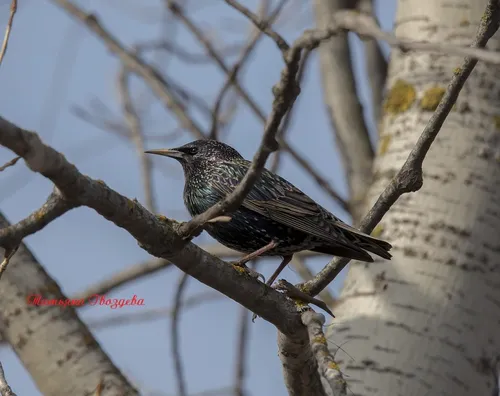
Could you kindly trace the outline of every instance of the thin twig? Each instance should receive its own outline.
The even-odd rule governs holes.
[[[0,279],[8,266],[10,260],[17,251],[19,247],[19,245],[11,247],[7,248],[6,247],[4,254],[4,258],[0,264]]]
[[[10,13],[9,18],[7,24],[5,33],[1,49],[0,50],[0,66],[6,53],[10,36],[14,18],[15,14],[17,10],[17,0],[12,0],[10,6]]]
[[[360,230],[366,233],[370,233],[401,195],[411,192],[417,192],[423,185],[422,165],[425,157],[457,99],[460,92],[469,76],[479,60],[467,57],[461,67],[457,69],[448,86],[436,110],[428,122],[417,142],[400,170],[381,194],[374,205],[361,223]],[[488,4],[473,44],[473,49],[484,47],[493,34],[498,30],[500,23],[500,4],[494,0],[489,0]],[[315,295],[328,286],[349,262],[350,260],[336,258],[329,263],[317,274],[313,280],[306,282],[303,286],[311,295]]]
[[[121,68],[118,74],[118,84],[119,94],[126,120],[128,124],[131,138],[134,143],[141,166],[141,177],[143,184],[144,194],[146,207],[152,212],[156,212],[156,207],[154,197],[152,178],[152,162],[151,157],[146,154],[144,141],[143,130],[139,116],[132,101],[129,88],[129,73],[126,67],[121,67]]]
[[[48,224],[72,209],[78,206],[65,200],[57,188],[54,188],[54,190],[49,196],[44,204],[30,215],[17,223],[5,228],[0,229],[0,246],[7,247],[13,247],[18,246],[25,237],[34,233],[42,229]]]
[[[277,138],[278,142],[285,140],[285,136],[288,131],[292,121],[293,115],[296,112],[297,106],[294,106],[285,116],[280,129],[277,134]],[[297,74],[297,78],[299,86],[301,86],[305,75],[305,72],[308,61],[310,59],[311,51],[305,50],[303,56],[299,65],[299,70]],[[281,157],[284,150],[280,148],[274,155],[270,169],[272,172],[276,172],[280,164]]]
[[[16,156],[11,160],[4,164],[5,165],[0,166],[0,172],[4,171],[7,168],[15,165],[21,157],[20,156]]]
[[[104,279],[72,297],[72,299],[87,299],[94,295],[105,295],[129,283],[153,274],[161,270],[172,267],[172,263],[163,259],[154,258],[154,259],[143,262],[132,266],[114,274],[111,277]]]
[[[324,315],[314,312],[311,308],[301,314],[303,324],[307,327],[311,348],[318,365],[319,370],[329,385],[334,396],[346,396],[347,392],[347,386],[339,367],[330,353],[325,335],[322,328],[325,322],[325,318]]]
[[[237,78],[238,74],[250,57],[257,44],[261,39],[264,32],[257,28],[247,45],[242,52],[239,58],[227,75],[226,80],[223,86],[216,97],[213,113],[212,125],[210,135],[212,139],[216,139],[219,127],[218,123],[220,110],[224,98],[230,87],[234,85]],[[271,14],[266,19],[266,7],[263,5],[261,13],[261,18],[264,19],[266,24],[271,25],[279,15],[283,7],[286,3],[286,0],[282,0]]]
[[[68,0],[53,0],[53,2],[61,6],[64,10],[77,19],[98,36],[111,52],[118,56],[128,70],[142,77],[146,83],[156,95],[164,104],[177,118],[181,126],[198,138],[202,139],[206,136],[203,130],[194,119],[190,117],[184,107],[172,93],[170,88],[164,77],[161,76],[158,71],[141,59],[131,51],[127,51],[119,41],[101,25],[98,19],[95,15],[87,13]]]
[[[244,387],[245,373],[245,366],[247,357],[248,345],[249,341],[248,337],[249,323],[249,312],[245,307],[241,307],[240,309],[239,328],[238,332],[237,351],[235,377],[234,396],[245,396],[246,392]]]
[[[16,396],[16,395],[8,384],[7,380],[6,379],[3,367],[0,361],[0,395],[5,396]]]
[[[174,307],[167,307],[163,308],[158,308],[142,309],[136,312],[129,312],[121,314],[116,314],[102,318],[89,319],[88,322],[89,327],[93,329],[103,329],[113,327],[154,321],[172,317],[174,311]],[[208,291],[202,292],[186,298],[182,302],[182,307],[185,312],[189,308],[193,308],[207,302],[217,301],[223,298],[223,295],[212,290]],[[76,308],[82,308],[86,305],[75,307]]]
[[[235,0],[225,0],[227,4],[228,4],[237,10],[244,15],[255,24],[255,26],[274,41],[282,52],[288,51],[290,47],[284,38],[271,28],[268,22],[264,21],[246,7],[239,3]]]
[[[175,369],[177,383],[178,393],[179,396],[187,396],[186,384],[180,349],[179,326],[179,322],[180,312],[182,305],[181,303],[183,294],[185,290],[189,277],[186,273],[182,273],[179,281],[174,299],[174,306],[172,314],[171,327],[171,345]]]

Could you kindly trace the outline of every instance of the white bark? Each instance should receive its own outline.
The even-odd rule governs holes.
[[[370,264],[352,263],[335,313],[337,317],[330,329],[329,340],[343,347],[354,361],[339,350],[337,357],[351,391],[357,395],[454,395],[490,395],[494,385],[492,369],[500,350],[500,82],[500,69],[480,62],[469,79],[424,163],[424,187],[417,193],[403,196],[382,221],[382,237],[394,244],[393,260]],[[434,99],[439,100],[440,88],[445,88],[455,68],[460,66],[463,59],[446,55],[392,52],[387,86],[389,93],[381,128],[379,150],[375,163],[374,183],[368,193],[367,210],[403,162],[432,114]],[[486,0],[400,0],[396,19],[396,34],[401,37],[466,45],[471,44],[486,5]],[[492,50],[500,51],[500,37],[497,33],[486,46]]]

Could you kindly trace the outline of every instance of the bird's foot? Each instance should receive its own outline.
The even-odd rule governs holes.
[[[237,261],[235,262],[230,262],[234,269],[240,273],[248,275],[253,278],[256,279],[262,279],[262,282],[265,282],[265,277],[260,273],[248,267],[247,267],[245,262]]]

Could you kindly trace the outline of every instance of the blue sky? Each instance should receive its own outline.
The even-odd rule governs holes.
[[[119,63],[105,48],[99,40],[49,1],[20,0],[7,55],[0,69],[0,115],[25,128],[36,130],[44,141],[60,151],[84,173],[103,180],[111,187],[129,197],[144,201],[137,156],[131,143],[108,132],[103,131],[76,117],[72,111],[73,106],[87,107],[96,98],[103,102],[116,120],[122,120],[117,96],[116,79]],[[80,208],[65,215],[25,241],[45,268],[68,296],[81,291],[98,281],[149,257],[125,231],[106,221],[90,209]],[[189,394],[233,385],[239,305],[221,296],[184,312],[180,321],[181,347]],[[93,332],[115,363],[145,394],[173,395],[176,391],[170,344],[170,319],[164,316],[155,321],[97,330]],[[318,63],[315,55],[308,69],[288,139],[344,196],[346,191],[332,132],[323,106]],[[161,1],[105,0],[81,0],[76,3],[97,14],[105,27],[128,46],[163,37],[173,37],[177,46],[194,53],[203,53],[202,49],[184,28],[165,19]],[[248,395],[286,395],[276,345],[276,332],[273,326],[258,319],[250,328],[247,386]],[[0,174],[0,208],[12,223],[18,221],[42,204],[52,189],[51,183],[28,170],[22,161]],[[145,300],[145,306],[115,309],[97,306],[83,308],[79,313],[86,322],[111,316],[170,306],[181,271],[172,268],[115,291],[108,297],[131,298],[134,294]],[[226,44],[243,42],[251,26],[221,0],[188,1],[193,17],[209,35]],[[278,80],[283,63],[273,42],[264,38],[243,77],[243,84],[267,113],[272,101],[271,88]],[[186,65],[168,55],[160,54],[148,58],[169,76],[212,103],[225,78],[213,65]],[[160,213],[181,221],[189,218],[182,202],[183,177],[181,169],[175,161],[155,157],[154,185]],[[225,140],[251,159],[260,141],[262,126],[243,103],[239,103],[237,115]],[[144,123],[146,132],[151,135],[165,135],[175,131],[177,123],[139,80],[133,79],[133,93],[142,107],[146,109]],[[285,155],[279,173],[343,219],[348,220],[346,214],[299,168]],[[313,25],[309,0],[290,0],[277,28],[289,40],[295,39],[301,31]],[[10,384],[19,395],[40,395],[25,369],[10,348],[1,348],[0,357]],[[366,112],[370,111],[368,89],[364,73],[360,41],[353,39],[355,70],[360,79],[358,89]],[[391,30],[396,0],[378,0],[377,13],[383,28]],[[192,296],[207,291],[207,287],[190,278],[185,295]],[[10,0],[0,0],[0,30],[6,25]],[[259,268],[267,277],[279,263],[266,259]],[[326,256],[307,262],[314,272],[319,270],[330,258]],[[167,145],[181,144],[193,139],[184,133]],[[12,158],[12,154],[0,146],[0,164]],[[298,280],[296,273],[288,268],[282,276],[293,282]],[[255,10],[258,4],[257,0],[241,0],[244,5]],[[210,125],[202,114],[194,113],[197,119],[206,129]],[[163,142],[148,142],[148,148],[163,147]],[[210,238],[203,234],[195,242],[208,243]],[[332,286],[333,293],[338,291],[340,278]]]

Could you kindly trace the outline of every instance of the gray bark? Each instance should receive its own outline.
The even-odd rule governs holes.
[[[351,391],[357,395],[455,395],[490,395],[494,387],[492,371],[500,349],[500,185],[500,116],[500,97],[499,68],[479,62],[460,95],[454,111],[450,114],[424,163],[424,186],[418,193],[404,195],[381,222],[382,236],[394,245],[392,260],[370,264],[352,263],[335,312],[338,318],[330,328],[329,340],[343,347],[353,360],[340,351],[336,354]],[[455,68],[461,65],[462,59],[454,56],[394,51],[391,57],[387,86],[388,92],[381,128],[378,154],[375,163],[374,182],[368,193],[366,211],[403,163],[436,106]],[[401,0],[396,19],[396,34],[400,37],[470,46],[486,5],[486,0]],[[500,37],[497,33],[488,43],[488,49],[500,51]]]

